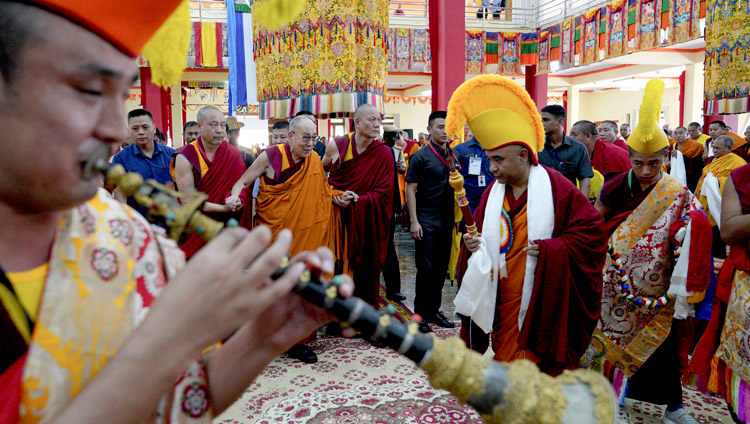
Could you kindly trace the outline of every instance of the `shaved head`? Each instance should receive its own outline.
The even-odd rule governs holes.
[[[206,120],[210,118],[212,114],[217,114],[223,116],[223,112],[219,109],[213,106],[205,106],[199,110],[196,121],[200,124],[205,124]]]
[[[377,112],[379,115],[379,110],[374,106],[370,104],[361,104],[356,108],[354,113],[353,115],[353,119],[360,119],[365,112],[372,111]]]

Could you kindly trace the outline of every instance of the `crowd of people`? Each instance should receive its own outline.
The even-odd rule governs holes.
[[[721,121],[711,122],[706,136],[697,122],[673,130],[657,125],[664,85],[658,80],[649,81],[635,129],[626,123],[577,121],[566,134],[566,110],[553,104],[538,110],[526,92],[511,80],[491,74],[474,78],[457,88],[446,111],[431,112],[417,141],[395,126],[382,126],[381,112],[369,103],[358,106],[352,116],[352,131],[327,143],[319,138],[316,116],[303,111],[272,126],[270,147],[256,154],[237,145],[242,123],[211,106],[205,107],[183,129],[185,145],[176,150],[164,145],[148,109],[125,112],[122,99],[138,74],[133,59],[149,37],[135,36],[130,27],[96,25],[109,11],[62,2],[26,3],[0,0],[0,123],[8,131],[0,147],[0,212],[5,230],[0,233],[0,335],[1,422],[207,422],[234,402],[268,363],[283,352],[310,364],[318,360],[307,344],[325,323],[331,333],[354,336],[353,329],[329,323],[333,318],[291,292],[305,267],[326,276],[336,275],[340,295],[355,295],[377,308],[382,306],[379,288],[382,274],[387,300],[404,301],[394,238],[399,221],[414,239],[416,271],[415,319],[423,333],[457,324],[441,311],[443,286],[454,265],[460,285],[456,300],[463,340],[471,348],[501,361],[530,360],[550,376],[584,366],[606,375],[618,396],[666,405],[665,423],[696,423],[682,405],[682,387],[695,373],[698,387],[724,396],[737,423],[750,421],[747,312],[750,301],[750,203],[749,130],[740,138]],[[113,149],[112,163],[185,193],[204,192],[203,212],[218,222],[239,222],[208,243],[196,233],[175,243],[146,221],[143,207],[87,174],[87,164],[102,145]],[[462,175],[466,202],[479,234],[461,222],[456,193],[448,181],[454,168]],[[153,21],[137,29],[150,37],[173,11],[177,1],[148,2]],[[269,278],[288,252],[295,263],[277,281]]]

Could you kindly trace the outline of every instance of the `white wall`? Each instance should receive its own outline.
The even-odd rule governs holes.
[[[421,132],[426,132],[428,118],[432,110],[432,103],[421,104],[418,102],[414,104],[392,103],[385,104],[385,115],[392,115],[399,128],[404,129],[412,129],[415,137]]]
[[[614,120],[621,124],[626,122],[627,114],[631,115],[630,124],[637,121],[637,112],[639,108],[644,94],[643,90],[634,91],[606,90],[598,92],[580,92],[580,100],[579,119],[593,121]],[[672,129],[679,126],[679,87],[675,88],[666,88],[661,106],[666,109],[667,121]]]

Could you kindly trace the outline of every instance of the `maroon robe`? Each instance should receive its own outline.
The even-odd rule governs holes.
[[[552,238],[538,241],[540,252],[528,311],[519,335],[519,347],[530,351],[540,359],[539,368],[545,373],[556,375],[567,369],[577,368],[581,357],[589,344],[601,312],[602,271],[606,257],[607,241],[603,218],[580,191],[558,172],[545,167],[550,177],[555,215]],[[480,233],[482,229],[485,210],[492,184],[485,191],[473,217]],[[464,254],[462,267],[464,271],[468,254]],[[523,195],[517,201],[522,201]]]
[[[344,191],[352,191],[359,195],[358,201],[351,203],[349,207],[341,209],[342,220],[346,235],[349,266],[354,271],[355,287],[355,295],[373,305],[379,304],[379,276],[386,258],[394,198],[394,186],[395,166],[391,149],[375,139],[363,153],[357,153],[353,133],[335,138],[340,157],[330,168],[329,183],[336,189]],[[350,141],[353,144],[354,157],[343,163]]]
[[[627,151],[620,148],[615,145],[602,140],[598,138],[591,159],[591,166],[604,175],[611,172],[627,171],[631,169],[631,162]]]
[[[195,186],[197,190],[208,195],[207,201],[212,203],[223,204],[232,187],[239,179],[246,169],[239,150],[225,141],[222,142],[215,153],[212,161],[208,160],[200,136],[198,140],[179,149],[174,154],[171,165],[173,177],[175,164],[177,155],[183,155],[193,167]],[[194,234],[189,236],[179,244],[188,259],[194,255],[206,242],[200,235]],[[214,219],[225,222],[231,218],[240,219],[240,213],[216,213],[207,215]],[[208,166],[208,170],[202,174],[199,156]]]
[[[613,145],[626,151],[627,153],[629,150],[626,141],[621,138],[617,138],[614,143],[610,143],[603,140],[606,143],[613,144]]]

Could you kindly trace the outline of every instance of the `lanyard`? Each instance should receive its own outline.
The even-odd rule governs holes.
[[[29,328],[29,333],[33,332],[34,322],[24,307],[17,295],[14,289],[12,284],[3,270],[0,267],[0,284],[6,287],[13,297],[13,300],[20,306],[23,311],[27,321]]]
[[[449,170],[452,169],[452,168],[444,158],[438,153],[434,147],[432,141],[431,143],[430,141],[429,146],[433,152],[438,158]],[[459,162],[453,153],[449,147],[449,151],[453,157],[454,161],[454,163],[455,163]]]

